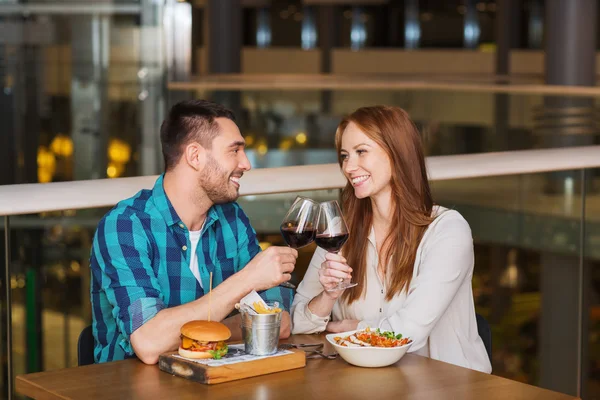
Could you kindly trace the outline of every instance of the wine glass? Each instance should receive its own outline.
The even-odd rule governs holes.
[[[321,203],[320,208],[320,213],[317,226],[315,241],[318,246],[329,252],[338,253],[349,237],[349,232],[340,207],[336,200]],[[359,284],[350,282],[350,279],[340,279],[340,283],[327,291],[335,291],[342,290],[356,286]]]
[[[306,246],[314,241],[316,233],[316,227],[319,216],[319,204],[312,200],[298,195],[284,218],[280,228],[281,233],[285,241],[289,247],[297,249]],[[294,285],[288,282],[283,282],[280,286],[296,289]]]

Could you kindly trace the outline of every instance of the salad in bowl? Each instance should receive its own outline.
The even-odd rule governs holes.
[[[333,345],[336,350],[344,360],[353,365],[364,367],[384,367],[398,362],[408,350],[412,344],[412,339],[402,336],[402,334],[378,329],[373,330],[367,327],[365,330],[358,330],[340,333],[334,333],[326,335],[326,339]]]

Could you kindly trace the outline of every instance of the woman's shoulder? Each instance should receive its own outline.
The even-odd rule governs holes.
[[[433,207],[432,214],[434,218],[428,229],[433,234],[439,235],[440,234],[444,235],[448,234],[459,235],[464,235],[471,238],[471,230],[469,225],[465,218],[457,211],[453,209],[449,209],[438,205]]]
[[[428,259],[437,260],[432,264],[435,269],[449,263],[437,263],[442,259],[449,262],[454,259],[454,265],[458,265],[459,269],[473,268],[473,240],[471,230],[468,223],[465,219],[458,211],[445,208],[440,206],[436,206],[431,214],[436,217],[428,228],[420,243],[418,253],[420,256],[420,263]],[[419,267],[420,270],[425,267]]]

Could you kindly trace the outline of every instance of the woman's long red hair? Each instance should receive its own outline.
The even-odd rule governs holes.
[[[395,295],[408,288],[412,277],[417,248],[432,218],[433,201],[430,189],[420,135],[417,129],[407,113],[402,108],[385,106],[361,107],[342,120],[337,129],[335,140],[338,155],[340,154],[342,137],[347,126],[352,122],[365,134],[379,145],[388,155],[392,170],[392,177],[390,183],[392,190],[392,208],[398,211],[391,213],[390,230],[381,247],[384,251],[378,258],[384,266],[389,279],[387,286],[386,300],[391,300]],[[350,233],[349,241],[344,245],[343,253],[353,270],[353,276],[358,285],[344,292],[341,298],[349,304],[365,295],[366,279],[366,262],[368,239],[373,220],[373,212],[370,198],[359,199],[355,196],[353,187],[349,181],[342,192],[341,199]],[[341,157],[339,162],[342,167]]]

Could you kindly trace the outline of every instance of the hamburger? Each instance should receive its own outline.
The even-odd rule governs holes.
[[[195,359],[219,359],[228,352],[228,347],[225,341],[231,337],[231,332],[229,328],[220,322],[195,320],[187,323],[182,326],[180,330],[181,336],[181,343],[178,352],[183,357]]]

